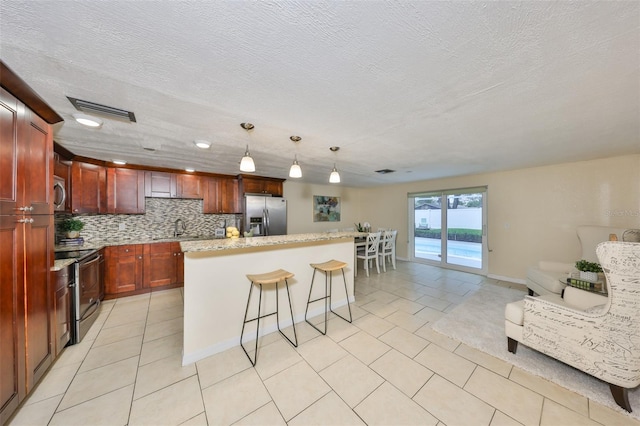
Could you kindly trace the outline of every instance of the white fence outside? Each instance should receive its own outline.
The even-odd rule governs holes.
[[[448,209],[448,228],[482,229],[482,208]],[[415,227],[425,229],[441,229],[441,209],[429,209],[427,210],[415,210],[414,214],[415,220]]]

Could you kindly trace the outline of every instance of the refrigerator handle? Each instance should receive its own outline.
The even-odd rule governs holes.
[[[263,221],[265,230],[264,232],[265,236],[269,235],[269,216],[268,209],[263,209]]]

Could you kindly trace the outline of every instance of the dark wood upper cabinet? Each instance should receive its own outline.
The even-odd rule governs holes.
[[[74,161],[71,166],[71,199],[72,213],[105,213],[107,209],[106,184],[106,171],[105,167],[93,164]]]
[[[204,193],[203,185],[203,181],[201,177],[197,175],[185,174],[176,174],[176,198],[182,198],[203,199]]]
[[[145,175],[143,171],[123,168],[107,168],[107,213],[118,214],[143,214],[145,211],[145,201],[144,197],[145,187]]]
[[[242,195],[249,193],[260,194],[270,194],[276,196],[283,196],[283,184],[284,180],[280,179],[241,175],[240,179],[242,190]]]
[[[205,178],[205,191],[203,199],[203,213],[225,214],[236,213],[240,212],[238,192],[238,180],[233,178]]]
[[[11,215],[18,214],[18,205],[23,203],[23,192],[18,183],[18,139],[17,137],[19,124],[24,118],[24,107],[10,94],[5,90],[0,87],[0,183],[0,215]]]
[[[9,215],[26,213],[31,214],[53,214],[53,207],[51,200],[53,184],[52,179],[53,174],[52,135],[49,125],[41,118],[28,109],[4,89],[0,89],[0,182],[0,214]]]
[[[145,197],[173,198],[176,197],[177,189],[176,175],[172,173],[149,171],[145,171]]]

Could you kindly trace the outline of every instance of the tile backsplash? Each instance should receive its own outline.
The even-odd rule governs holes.
[[[80,235],[88,242],[92,239],[130,241],[172,237],[174,232],[176,219],[182,219],[186,226],[185,235],[213,235],[216,228],[221,228],[227,226],[240,226],[242,219],[242,214],[203,214],[203,201],[199,199],[179,199],[145,198],[145,215],[134,214],[82,215],[78,217],[86,224]],[[70,215],[56,215],[56,220],[60,220]]]

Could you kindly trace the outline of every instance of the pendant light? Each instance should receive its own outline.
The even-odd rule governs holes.
[[[329,180],[330,183],[340,183],[341,179],[336,167],[336,165],[334,162],[334,166],[331,172]],[[338,146],[334,146],[330,147],[330,150],[335,153],[340,149]]]
[[[302,171],[300,166],[297,160],[297,152],[294,156],[294,161],[290,169],[289,173],[289,177],[294,178],[301,178],[302,176]],[[291,136],[290,138],[296,145],[301,141],[301,137],[297,136]]]
[[[249,152],[248,144],[247,144],[245,153],[240,163],[240,171],[245,172],[255,172],[255,164]],[[250,123],[241,123],[241,127],[248,132],[254,128],[254,125]]]

